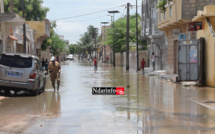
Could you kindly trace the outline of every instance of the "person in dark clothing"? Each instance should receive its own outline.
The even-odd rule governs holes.
[[[98,69],[97,68],[97,61],[95,57],[94,59],[94,70]]]
[[[42,68],[45,68],[45,61],[43,57],[42,60]]]
[[[49,63],[47,59],[46,58],[45,65],[45,70],[49,71],[48,70],[48,67]]]

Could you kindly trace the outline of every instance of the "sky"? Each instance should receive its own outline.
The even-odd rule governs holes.
[[[130,15],[135,14],[136,10],[136,0],[43,0],[43,7],[47,7],[51,10],[47,13],[47,19],[51,20],[49,21],[56,20],[57,24],[57,28],[55,30],[56,34],[63,35],[65,40],[69,40],[70,44],[74,44],[79,41],[79,40],[84,33],[87,32],[87,28],[89,25],[93,25],[94,27],[98,28],[100,33],[102,25],[101,22],[111,22],[111,16],[109,16],[107,11],[116,10],[117,10],[121,13],[115,14],[115,20],[116,20],[127,14],[126,4],[129,3],[133,5],[131,10],[130,8]],[[138,13],[142,12],[141,11],[141,4],[142,0],[137,0],[138,2]],[[107,23],[106,26],[108,25]]]

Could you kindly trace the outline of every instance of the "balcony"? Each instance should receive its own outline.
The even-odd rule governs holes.
[[[30,27],[32,29],[35,31],[35,41],[37,49],[40,49],[42,44],[44,40],[50,37],[50,22],[47,20],[43,20],[45,21],[26,21],[26,25],[27,23]]]
[[[166,4],[165,9],[166,9],[165,12],[162,13],[158,8],[158,10],[157,14],[158,18],[158,29],[162,30],[163,31],[164,31],[169,28],[173,28],[178,26],[179,25],[183,22],[182,15],[182,0],[178,0],[176,1],[172,1]]]

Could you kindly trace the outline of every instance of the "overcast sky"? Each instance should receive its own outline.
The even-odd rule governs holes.
[[[52,20],[57,20],[57,27],[55,30],[58,34],[63,35],[66,40],[69,40],[70,44],[78,42],[80,38],[80,35],[85,34],[83,33],[87,31],[87,26],[92,25],[100,30],[102,26],[100,22],[111,22],[111,17],[107,15],[107,10],[117,10],[121,12],[119,14],[115,14],[115,20],[125,15],[127,10],[126,10],[125,6],[128,2],[132,5],[134,5],[131,10],[130,14],[134,14],[136,10],[136,0],[42,0],[44,1],[43,6],[51,8],[47,15],[47,19]],[[141,0],[138,0],[138,6],[141,6]],[[140,14],[141,9],[142,8],[138,7],[138,11]],[[85,14],[90,14],[86,16],[81,16]],[[71,17],[70,19],[64,19],[63,18],[68,18]],[[76,16],[80,16],[81,17],[76,17]],[[62,19],[64,20],[58,20]]]

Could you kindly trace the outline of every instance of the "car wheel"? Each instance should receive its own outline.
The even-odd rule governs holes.
[[[5,94],[8,95],[10,95],[10,93],[11,95],[10,90],[5,90]]]
[[[31,93],[33,96],[37,96],[39,91],[38,89],[31,91]]]
[[[32,90],[31,93],[33,96],[37,96],[39,93],[40,88],[39,90],[40,85],[40,81],[38,84],[38,86],[36,90]]]

